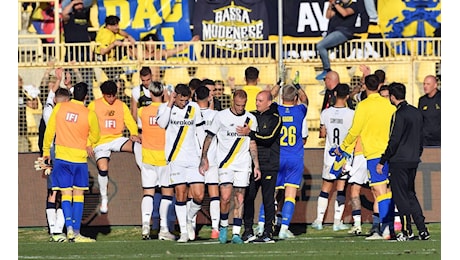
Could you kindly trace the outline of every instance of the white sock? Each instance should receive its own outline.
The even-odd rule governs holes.
[[[141,205],[142,223],[142,225],[146,225],[150,226],[150,223],[153,210],[153,198],[150,196],[145,196],[142,198]]]
[[[171,200],[167,199],[162,199],[160,203],[159,213],[160,215],[160,230],[165,231],[169,231],[168,226],[168,210],[172,202]]]
[[[241,230],[241,226],[239,226],[233,225],[233,227],[232,234],[236,234],[239,235]]]
[[[196,216],[198,212],[201,208],[201,205],[197,204],[192,200],[191,200],[189,204],[189,207],[187,213],[187,221],[189,221],[193,223],[194,218],[196,223]]]
[[[102,198],[103,198],[107,199],[108,181],[108,176],[104,176],[98,175],[98,181],[100,193]]]
[[[319,197],[318,196],[317,214],[317,221],[322,223],[324,219],[324,217],[328,204],[328,200],[327,198]]]
[[[361,215],[355,215],[353,216],[354,226],[360,226],[361,224]]]
[[[212,229],[217,229],[219,228],[220,212],[220,201],[218,200],[212,200],[210,203],[210,210],[209,208],[211,219],[211,223]]]
[[[58,208],[56,211],[56,223],[55,225],[57,234],[58,233],[63,233],[63,231],[65,224],[65,219],[63,211],[61,208]]]
[[[284,232],[288,230],[289,226],[284,224],[282,224],[280,230],[280,232]]]
[[[345,206],[345,204],[343,204],[339,206],[337,201],[335,201],[335,206],[334,219],[338,219],[339,221],[339,223],[342,218]]]
[[[52,208],[48,208],[47,210],[46,208],[46,213],[49,229],[50,234],[57,233],[56,230],[57,229],[56,226],[56,209]]]
[[[187,217],[187,209],[186,205],[178,205],[176,204],[175,206],[176,214],[180,229],[181,234],[187,233],[186,225]]]

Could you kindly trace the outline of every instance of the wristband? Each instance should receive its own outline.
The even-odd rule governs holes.
[[[301,88],[301,86],[297,83],[293,85],[295,86],[294,87],[298,90],[302,89]]]

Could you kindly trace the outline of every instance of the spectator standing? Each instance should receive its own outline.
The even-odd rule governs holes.
[[[247,126],[245,130],[251,139],[257,143],[258,158],[260,166],[261,178],[256,182],[253,177],[249,179],[249,185],[246,189],[245,193],[243,214],[244,226],[244,232],[242,238],[246,243],[250,242],[257,243],[275,243],[273,238],[275,217],[275,198],[274,198],[277,176],[280,164],[280,133],[282,124],[282,120],[278,113],[278,104],[274,102],[270,91],[266,90],[260,92],[256,97],[256,104],[257,110],[251,112],[256,118],[258,127],[256,131],[251,131]],[[256,238],[253,233],[255,202],[256,196],[260,188],[262,189],[262,199],[266,223],[264,231],[260,236]]]
[[[424,78],[423,88],[425,95],[419,98],[418,109],[422,112],[423,120],[423,133],[424,137],[423,146],[441,146],[441,92],[438,88],[436,77],[432,75],[429,75]]]
[[[320,121],[320,137],[326,138],[324,150],[324,162],[322,174],[322,185],[320,193],[318,197],[317,210],[317,216],[311,227],[321,231],[324,218],[328,205],[330,192],[335,184],[337,193],[336,197],[333,230],[337,231],[349,229],[349,227],[342,222],[342,217],[345,206],[346,184],[348,176],[342,173],[342,169],[338,169],[339,174],[334,174],[331,169],[337,170],[334,166],[336,160],[335,156],[331,155],[330,151],[339,145],[343,141],[349,130],[353,121],[354,111],[347,107],[347,100],[349,97],[349,91],[350,87],[346,84],[338,84],[334,89],[335,102],[333,106],[326,109],[321,112]]]
[[[29,89],[33,89],[36,93],[29,93],[26,86],[23,85],[23,81],[22,77],[18,74],[18,152],[30,152],[30,144],[28,138],[28,131],[29,133],[27,121],[28,114],[27,110],[29,109],[38,110],[40,102],[38,97],[39,89],[34,87]]]
[[[195,240],[195,230],[192,224],[193,219],[200,209],[204,198],[205,183],[204,173],[200,173],[198,169],[200,161],[200,148],[197,137],[205,134],[199,132],[204,131],[203,127],[204,123],[199,106],[194,102],[189,101],[191,92],[188,86],[184,84],[178,84],[170,97],[165,109],[158,115],[157,122],[161,128],[166,128],[166,134],[165,155],[170,168],[170,173],[171,185],[175,187],[176,199],[175,208],[181,234],[177,242],[184,243],[190,240]],[[189,193],[193,198],[188,211],[186,206]]]
[[[326,13],[326,18],[329,19],[327,34],[323,38],[321,41],[316,44],[316,48],[319,54],[323,67],[323,71],[315,77],[318,80],[323,80],[326,76],[327,72],[331,71],[329,56],[328,50],[341,44],[353,38],[354,30],[358,12],[358,5],[355,1],[349,0],[328,0],[328,7]]]
[[[376,173],[376,166],[386,147],[389,138],[391,117],[396,108],[385,98],[379,95],[378,88],[380,84],[379,78],[376,75],[372,74],[365,77],[365,86],[367,94],[367,98],[359,103],[356,107],[353,123],[347,135],[339,147],[335,149],[334,153],[341,156],[343,150],[350,154],[353,149],[357,138],[360,137],[363,145],[363,153],[366,158],[370,178],[369,179],[371,189],[378,205],[378,209],[381,226],[380,231],[373,236],[365,239],[389,239],[394,233],[394,204],[391,197],[391,192],[388,186],[388,167],[386,164],[382,174]],[[385,234],[382,233],[385,229]]]
[[[90,48],[89,44],[91,39],[88,29],[90,22],[90,11],[89,7],[84,7],[83,0],[72,0],[69,4],[64,7],[62,11],[62,15],[64,34],[64,38],[65,42],[70,44],[79,43],[86,44],[83,46],[69,46],[66,50],[66,54],[65,61],[67,62],[74,61],[83,62],[91,60],[90,55]]]
[[[376,167],[377,173],[382,174],[382,170],[385,164],[389,162],[390,180],[390,184],[394,200],[401,216],[402,231],[397,238],[400,241],[412,240],[414,237],[411,226],[411,218],[413,219],[418,230],[420,240],[428,240],[430,235],[425,224],[425,219],[423,212],[416,195],[415,186],[415,180],[417,172],[417,168],[423,151],[423,118],[420,111],[405,100],[406,90],[405,86],[400,83],[391,83],[389,87],[391,103],[395,105],[397,109],[392,118],[390,127],[391,131],[387,146]]]
[[[89,148],[87,146],[95,143],[100,139],[98,120],[96,114],[88,109],[84,105],[84,101],[87,97],[88,85],[82,82],[74,85],[73,97],[72,101],[59,103],[54,108],[47,125],[45,135],[43,150],[43,156],[44,160],[49,160],[51,155],[50,153],[51,145],[54,140],[56,158],[53,164],[52,176],[53,190],[60,190],[62,194],[62,207],[65,219],[65,223],[67,231],[67,240],[70,242],[95,242],[93,238],[86,237],[80,234],[80,230],[84,206],[84,191],[89,189],[89,174],[87,160]]]
[[[231,101],[231,96],[227,94],[224,93],[225,89],[225,85],[223,81],[221,80],[216,80],[215,83],[215,97],[217,97],[220,101],[222,105],[222,109],[224,109],[230,107]]]
[[[244,243],[240,236],[242,221],[245,190],[249,183],[249,178],[254,178],[255,182],[261,178],[261,174],[259,165],[257,147],[255,140],[251,140],[249,136],[246,136],[241,133],[246,124],[254,132],[257,128],[257,121],[254,115],[246,111],[245,108],[248,96],[244,90],[236,90],[233,96],[232,107],[218,112],[214,118],[210,129],[207,130],[207,135],[203,144],[200,168],[200,173],[203,174],[209,170],[209,165],[208,152],[213,138],[217,137],[217,160],[219,167],[220,205],[220,219],[219,242],[223,244],[227,243],[227,237],[229,222],[228,220],[231,200],[235,202],[233,213],[232,243],[236,244],[240,244]],[[253,172],[251,169],[251,158],[254,165]]]
[[[95,112],[98,118],[101,138],[90,151],[90,155],[95,156],[98,172],[98,181],[101,198],[100,212],[104,214],[108,213],[108,203],[109,161],[112,152],[128,152],[133,153],[133,142],[140,142],[137,125],[131,114],[127,105],[117,98],[118,87],[114,81],[109,80],[102,83],[100,87],[102,93],[102,97],[92,101],[88,106],[88,109]],[[123,136],[123,132],[125,127],[129,129],[130,138]]]

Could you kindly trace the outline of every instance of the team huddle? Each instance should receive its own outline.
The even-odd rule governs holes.
[[[288,229],[294,213],[297,192],[302,180],[304,168],[304,147],[308,134],[306,123],[308,97],[295,79],[291,84],[277,84],[269,89],[255,88],[259,71],[253,67],[248,67],[245,74],[247,85],[233,91],[230,108],[215,110],[214,86],[205,80],[197,87],[180,83],[170,92],[161,83],[153,81],[150,68],[146,67],[140,71],[141,84],[132,90],[131,108],[117,97],[118,87],[114,81],[109,80],[101,84],[102,97],[94,100],[86,107],[83,103],[87,97],[88,85],[84,83],[73,85],[72,92],[56,90],[47,100],[52,104],[44,133],[43,155],[39,160],[44,169],[51,167],[42,163],[52,160],[53,164],[49,179],[47,212],[50,225],[50,241],[63,242],[95,242],[95,239],[83,236],[80,232],[84,201],[84,191],[89,189],[88,157],[96,160],[101,201],[99,212],[105,214],[109,212],[108,179],[111,152],[133,152],[141,174],[143,193],[141,205],[142,240],[152,239],[152,226],[158,230],[158,239],[175,241],[182,243],[195,240],[197,235],[196,224],[197,213],[202,209],[206,188],[210,200],[211,238],[227,244],[231,225],[230,242],[235,244],[252,243],[274,243],[276,213],[281,215],[278,240],[291,239],[296,236]],[[361,229],[359,195],[360,187],[368,182],[375,197],[375,231],[368,239],[395,239],[402,241],[415,239],[410,225],[412,216],[422,240],[430,239],[422,212],[417,200],[405,187],[404,175],[414,179],[422,149],[420,116],[405,116],[405,109],[413,109],[405,100],[405,86],[399,83],[390,84],[390,101],[379,94],[380,82],[375,74],[365,76],[367,98],[359,102],[355,110],[346,107],[351,88],[346,84],[337,84],[333,90],[334,100],[321,114],[320,136],[326,139],[324,153],[323,183],[318,200],[318,217],[312,224],[313,229],[321,229],[332,185],[336,184],[337,192],[333,231],[349,229],[341,220],[345,205],[345,188],[347,183],[352,185],[352,202],[354,226],[349,233],[360,235]],[[262,196],[257,229],[253,229],[255,198],[260,188]],[[394,210],[397,206],[403,226],[400,234],[395,235]],[[411,158],[400,156],[406,145],[412,147]],[[60,191],[61,209],[56,210],[57,191]],[[248,103],[255,104],[255,110],[247,111]],[[408,133],[402,125],[409,125],[414,128]],[[174,227],[177,220],[179,235],[175,236]],[[281,103],[273,100],[280,93]],[[122,134],[126,127],[130,136]]]

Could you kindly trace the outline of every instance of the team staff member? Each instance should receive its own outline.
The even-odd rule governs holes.
[[[423,87],[425,95],[419,98],[418,108],[422,113],[423,118],[423,122],[424,146],[441,146],[441,92],[438,88],[436,77],[432,75],[429,75],[424,78]]]
[[[405,86],[400,83],[392,83],[389,85],[390,99],[397,109],[393,116],[391,123],[391,132],[387,147],[376,167],[377,173],[381,174],[385,163],[389,162],[390,177],[389,175],[391,189],[393,194],[393,198],[399,211],[402,227],[402,233],[398,234],[397,240],[401,241],[412,240],[414,237],[411,226],[411,219],[412,217],[418,230],[420,240],[428,240],[430,235],[425,224],[425,218],[416,195],[415,186],[415,180],[418,166],[423,150],[423,119],[420,111],[405,100],[406,90]]]
[[[54,139],[55,153],[55,159],[53,167],[52,176],[53,190],[60,190],[62,195],[62,207],[64,214],[67,233],[67,238],[69,242],[96,242],[91,238],[85,237],[80,234],[80,230],[84,206],[84,191],[89,189],[89,174],[87,161],[88,153],[88,144],[90,145],[97,142],[100,138],[98,121],[95,113],[85,107],[84,102],[87,97],[88,87],[86,83],[81,82],[74,85],[73,97],[72,101],[59,103],[54,108],[47,125],[45,133],[43,149],[43,156],[44,160],[50,159],[50,149]]]
[[[250,181],[245,193],[243,216],[245,231],[243,235],[244,242],[265,243],[274,243],[273,236],[274,230],[275,208],[275,199],[274,195],[278,171],[280,163],[280,134],[282,122],[278,112],[278,105],[274,102],[270,91],[266,90],[258,93],[256,97],[256,111],[250,111],[255,115],[259,128],[255,131],[251,131],[247,126],[246,128],[251,140],[255,140],[257,146],[260,169],[262,175],[260,180],[256,181],[250,177]],[[263,234],[256,238],[253,236],[254,204],[260,186],[262,190],[262,198],[264,206],[264,211],[266,223]]]

